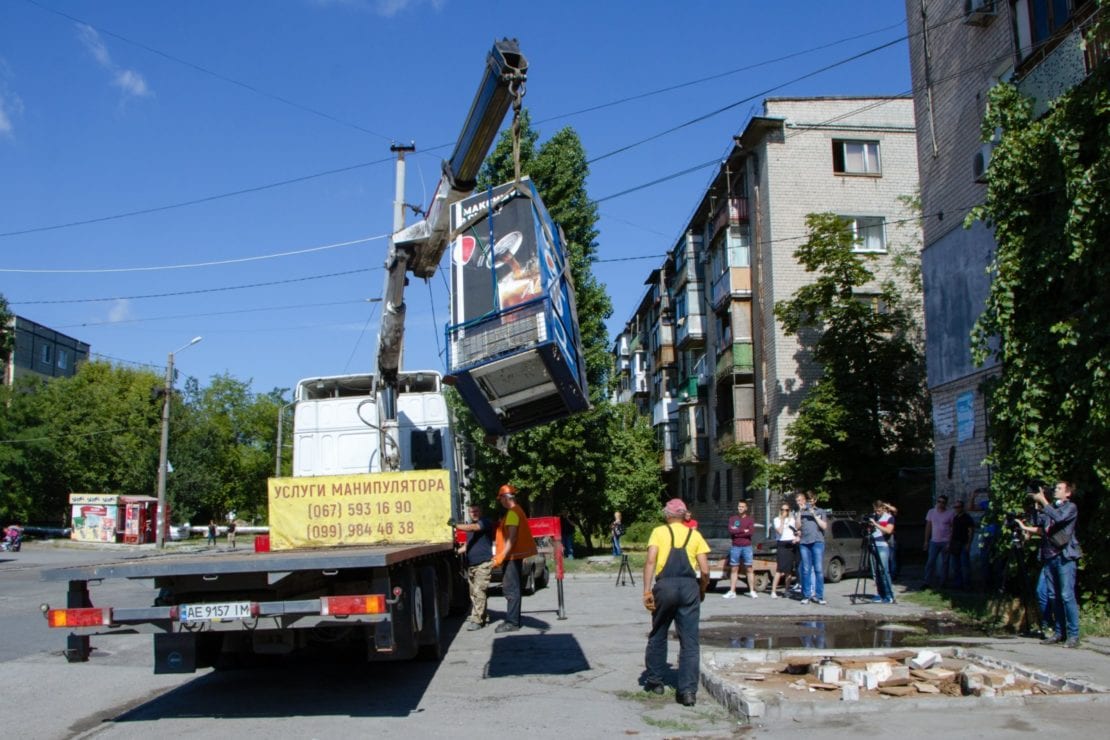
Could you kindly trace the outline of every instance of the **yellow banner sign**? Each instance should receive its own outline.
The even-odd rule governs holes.
[[[452,531],[447,522],[452,513],[449,471],[443,470],[401,472],[301,478],[271,478],[268,483],[270,545],[273,550],[328,546],[383,544],[406,544],[451,541]]]

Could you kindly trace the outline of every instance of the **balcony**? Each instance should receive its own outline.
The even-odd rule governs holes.
[[[1092,2],[1081,8],[1052,35],[1033,44],[1029,39],[1018,39],[1024,46],[1018,53],[1023,56],[1017,67],[1017,87],[1022,94],[1034,99],[1033,115],[1038,117],[1046,113],[1051,102],[1084,80],[1096,64],[1105,59],[1108,49],[1108,39],[1096,38],[1093,43],[1088,43],[1084,38],[1095,15],[1102,11]]]
[[[711,287],[711,304],[714,309],[718,309],[730,298],[747,298],[752,295],[751,274],[751,267],[730,267],[715,279]]]
[[[703,314],[693,313],[679,319],[676,335],[676,344],[679,349],[684,349],[695,346],[699,347],[703,345],[705,338],[705,318]]]
[[[715,370],[715,380],[719,380],[725,376],[739,374],[744,375],[754,373],[754,349],[752,341],[738,341],[732,343],[730,348],[726,349],[718,359]]]
[[[706,380],[696,375],[694,376],[689,376],[681,381],[678,387],[678,402],[686,404],[689,403],[696,403],[700,400],[704,400],[708,396]]]
[[[632,394],[639,396],[645,396],[649,394],[649,389],[646,372],[640,371],[635,373],[630,377]]]
[[[709,449],[708,438],[706,435],[698,435],[694,437],[680,438],[677,453],[677,462],[681,464],[687,464],[703,462],[708,460],[708,453]]]
[[[714,236],[723,228],[730,225],[737,225],[749,222],[748,201],[747,197],[734,197],[726,200],[714,215],[711,222],[710,239]]]
[[[755,444],[755,419],[732,419],[718,425],[716,442],[718,451],[722,450],[735,443],[748,444]]]
[[[668,396],[656,402],[652,408],[652,425],[656,427],[662,425],[672,422],[677,412],[678,400]]]

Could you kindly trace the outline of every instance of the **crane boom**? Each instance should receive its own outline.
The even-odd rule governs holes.
[[[409,270],[417,277],[426,278],[433,276],[450,241],[450,207],[473,191],[479,171],[508,109],[515,99],[523,94],[528,65],[514,38],[495,42],[487,57],[485,71],[452,154],[442,165],[443,173],[425,217],[421,221],[396,231],[392,236],[385,265],[386,273],[378,351],[378,386],[388,393],[395,388],[400,367],[404,333],[405,310],[404,291]]]

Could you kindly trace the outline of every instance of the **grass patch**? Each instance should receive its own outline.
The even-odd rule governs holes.
[[[564,559],[564,570],[568,573],[609,573],[616,574],[621,564],[621,558],[615,557],[611,561],[591,562],[586,561],[589,556],[577,556],[571,560]],[[634,551],[630,552],[626,551],[632,572],[638,580],[642,574],[646,553]],[[553,562],[549,560],[549,567],[554,567]],[[607,553],[597,553],[602,556]]]
[[[668,690],[663,694],[656,694],[642,690],[636,691],[622,690],[615,693],[619,698],[638,702],[642,704],[653,706],[659,706],[673,702],[675,698],[673,690]]]
[[[995,594],[984,594],[980,592],[948,591],[925,590],[908,592],[901,595],[899,599],[938,611],[952,613],[960,620],[988,633],[1015,628],[1021,617],[1020,606],[1015,598],[1008,596],[1002,597]],[[1019,613],[1014,615],[1015,603]]]
[[[665,730],[688,732],[696,731],[699,727],[688,722],[674,719],[655,718],[648,715],[643,715],[642,719],[647,724],[654,727]]]
[[[1013,632],[1020,628],[1024,615],[1024,608],[1019,597],[988,592],[937,591],[927,589],[904,593],[899,599],[938,611],[951,612],[958,618],[988,633],[1006,630]],[[1110,604],[1088,602],[1080,605],[1080,636],[1110,636]],[[1034,599],[1029,596],[1027,602]],[[1032,620],[1035,624],[1040,620]]]

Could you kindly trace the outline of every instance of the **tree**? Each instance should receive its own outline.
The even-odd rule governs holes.
[[[1073,480],[1080,492],[1080,537],[1089,542],[1100,540],[1110,522],[1110,352],[1110,265],[1105,246],[1110,242],[1110,67],[1103,61],[1085,81],[1057,99],[1043,117],[1034,116],[1031,102],[1009,83],[993,89],[983,127],[985,138],[1001,127],[1003,134],[991,157],[986,201],[969,215],[968,223],[978,219],[994,227],[997,246],[990,269],[993,278],[986,306],[972,334],[977,362],[996,357],[999,370],[985,386],[993,471],[990,489],[995,510],[1021,509],[1025,482],[1032,478],[1064,477]],[[1086,585],[1105,596],[1110,554],[1105,548],[1089,547],[1085,549]],[[1091,38],[1106,38],[1110,15],[1103,12]]]
[[[8,303],[3,294],[0,294],[0,378],[4,377],[7,367],[11,360],[11,354],[14,348],[14,329],[8,325],[12,322],[14,317],[10,312]]]
[[[609,297],[590,269],[597,252],[597,205],[587,196],[586,181],[589,171],[583,146],[574,130],[565,127],[541,145],[525,109],[520,120],[520,148],[521,174],[531,176],[552,218],[563,227],[574,286],[592,410],[512,436],[506,456],[482,444],[483,433],[463,407],[455,402],[460,432],[475,451],[475,500],[490,499],[501,484],[511,481],[529,496],[534,513],[555,513],[566,509],[587,536],[606,527],[615,509],[625,511],[629,522],[657,503],[661,486],[653,438],[645,423],[629,420],[626,409],[614,409],[606,399],[610,359],[605,321],[613,312]],[[511,134],[505,132],[484,165],[479,188],[514,179]]]
[[[775,311],[787,334],[798,336],[813,334],[812,357],[822,373],[800,405],[798,416],[788,429],[783,474],[792,487],[811,490],[843,507],[860,507],[879,490],[889,492],[897,480],[899,468],[927,463],[932,445],[920,334],[915,311],[893,279],[880,281],[877,294],[863,292],[876,278],[867,263],[876,256],[853,251],[855,241],[849,223],[833,214],[807,215],[808,239],[794,254],[808,272],[817,274],[813,282],[799,289],[791,299],[777,303]]]
[[[187,403],[174,427],[171,449],[175,470],[168,483],[168,495],[178,518],[201,521],[213,518],[221,519],[232,510],[248,518],[264,517],[266,510],[266,481],[274,466],[277,414],[282,402],[279,391],[258,395],[250,392],[249,383],[224,374],[212,378],[209,385],[202,388],[193,377],[185,382],[185,396]]]

